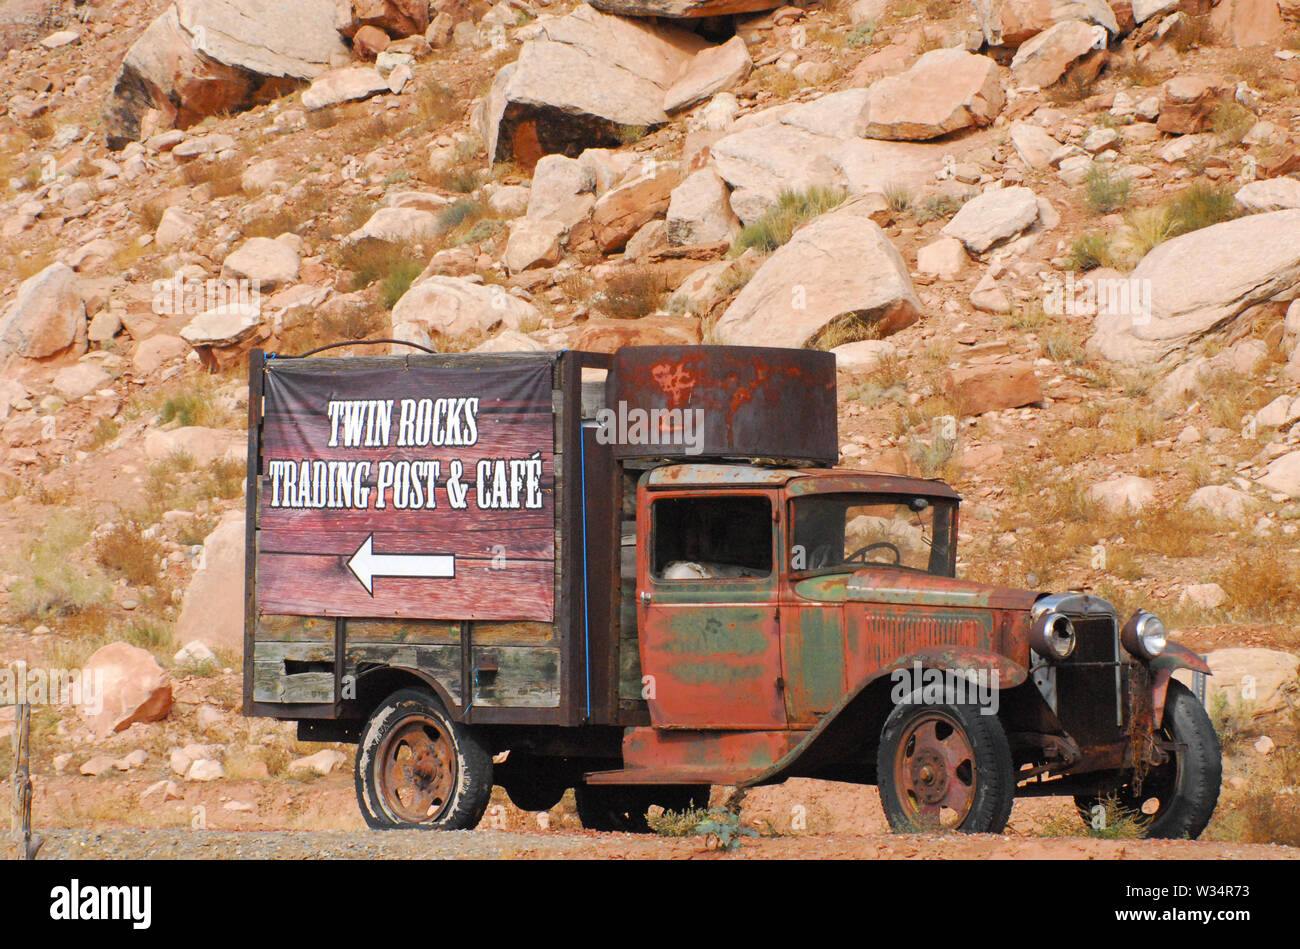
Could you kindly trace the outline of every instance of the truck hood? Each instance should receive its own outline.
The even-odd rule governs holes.
[[[1029,610],[1041,594],[1037,592],[928,574],[909,570],[884,567],[860,570],[848,575],[845,587],[845,598],[849,601],[897,604],[1014,610]]]

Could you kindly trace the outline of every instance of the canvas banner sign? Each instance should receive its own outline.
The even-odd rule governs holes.
[[[400,369],[348,371],[314,369],[310,359],[270,363],[265,376],[257,542],[257,606],[260,613],[322,616],[553,621],[554,602],[554,436],[549,363],[477,370],[411,366]]]

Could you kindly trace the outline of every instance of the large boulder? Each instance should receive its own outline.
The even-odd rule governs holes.
[[[222,266],[222,278],[247,279],[263,293],[297,280],[300,262],[297,252],[285,241],[264,237],[254,237],[245,242],[225,259]]]
[[[663,106],[665,112],[672,112],[698,103],[721,91],[728,89],[745,78],[749,73],[753,64],[747,48],[740,36],[734,36],[724,44],[703,50],[694,57],[681,77],[666,91]]]
[[[1089,80],[1094,79],[1105,60],[1108,35],[1106,28],[1076,20],[1066,20],[1037,35],[1019,47],[1009,67],[1018,83],[1028,86],[1048,87],[1060,80],[1068,72],[1082,79]]]
[[[1267,467],[1264,474],[1256,479],[1261,486],[1273,493],[1285,495],[1292,499],[1300,498],[1300,451],[1292,451],[1273,460]]]
[[[510,329],[518,329],[523,322],[537,322],[541,317],[531,304],[511,294],[502,286],[475,283],[465,278],[433,275],[421,280],[399,299],[392,312],[393,338],[433,348],[437,339],[482,335],[499,323]],[[406,352],[404,347],[394,347],[395,351]]]
[[[339,32],[349,39],[355,39],[358,33],[367,28],[382,30],[390,38],[395,39],[424,34],[429,24],[430,4],[425,0],[343,0],[339,4],[337,21]]]
[[[1184,349],[1188,344],[1212,331],[1227,329],[1240,314],[1266,301],[1291,299],[1300,294],[1300,209],[1252,215],[1208,227],[1163,242],[1144,256],[1130,276],[1134,286],[1143,288],[1150,307],[1127,306],[1126,312],[1099,311],[1087,349],[1101,356],[1125,364],[1146,364]]]
[[[871,86],[865,108],[865,134],[870,138],[897,140],[926,140],[971,127],[984,127],[990,124],[1004,106],[1005,96],[998,77],[998,66],[992,59],[957,49],[938,49],[925,53],[905,73],[880,79]]]
[[[1214,75],[1200,74],[1177,75],[1162,86],[1157,126],[1160,131],[1180,135],[1199,133],[1206,128],[1215,109],[1220,103],[1231,101],[1234,89],[1232,84]]]
[[[1297,675],[1300,671],[1300,658],[1289,652],[1261,648],[1231,647],[1210,651],[1205,658],[1213,674],[1206,679],[1206,705],[1212,710],[1219,701],[1224,701],[1231,710],[1243,709],[1256,715],[1273,712],[1287,712],[1288,706],[1285,690],[1295,687]],[[1175,676],[1190,685],[1191,673],[1181,671]]]
[[[879,227],[854,205],[823,215],[800,228],[788,242],[769,257],[719,319],[715,327],[715,336],[721,344],[765,345],[800,348],[817,342],[829,326],[851,321],[881,337],[913,324],[922,313],[904,260]]]
[[[1015,47],[1062,21],[1071,20],[1086,21],[1104,26],[1113,36],[1121,31],[1114,11],[1105,0],[974,0],[977,18],[987,43],[991,46]]]
[[[883,194],[892,187],[915,193],[933,184],[935,174],[942,166],[942,153],[934,147],[925,144],[864,139],[854,136],[849,126],[840,137],[811,131],[802,124],[816,102],[790,110],[773,123],[743,129],[719,140],[710,147],[716,170],[732,189],[731,207],[744,224],[752,223],[777,201],[781,191],[803,191],[816,186],[842,189],[851,194]],[[841,100],[852,106],[853,98]]]
[[[311,86],[302,94],[302,105],[310,112],[345,102],[363,100],[382,93],[391,92],[389,81],[371,66],[352,66],[324,71],[312,81]]]
[[[105,737],[138,722],[157,722],[167,717],[172,705],[172,687],[168,676],[148,650],[123,642],[114,642],[101,648],[91,655],[83,667],[83,674],[98,692],[99,701],[87,701],[85,694],[77,711],[98,736]]]
[[[596,198],[597,183],[595,173],[578,159],[551,153],[541,158],[535,166],[525,214],[529,219],[554,219],[570,228],[587,214]]]
[[[1300,209],[1300,180],[1288,177],[1280,177],[1248,182],[1235,193],[1235,200],[1248,212],[1255,213],[1294,209]]]
[[[1114,514],[1122,514],[1127,511],[1138,512],[1150,506],[1155,501],[1155,482],[1135,475],[1116,475],[1107,480],[1093,485],[1085,492],[1088,498]]]
[[[954,367],[944,372],[943,389],[963,415],[977,416],[987,412],[1030,405],[1042,400],[1042,393],[1033,365],[1011,358],[997,358]]]
[[[588,352],[612,353],[626,346],[667,345],[695,345],[701,342],[700,321],[692,318],[657,314],[635,319],[592,319],[587,321],[573,343],[573,348]]]
[[[75,272],[64,263],[54,263],[21,283],[14,300],[0,317],[0,357],[14,354],[27,358],[46,358],[80,342],[83,352],[86,335],[86,312],[84,302],[78,290]]]
[[[67,264],[52,264],[18,284],[18,293],[0,316],[0,358],[11,355],[23,356],[27,359],[43,359],[73,347],[79,352],[86,352],[86,305],[77,287],[77,274]]]
[[[941,230],[944,235],[961,241],[971,253],[982,254],[997,244],[1018,234],[1036,221],[1039,213],[1038,200],[1030,189],[1019,186],[988,190],[967,202]]]
[[[1052,159],[1061,148],[1061,143],[1042,127],[1022,122],[1014,122],[1009,130],[1010,139],[1018,157],[1028,167],[1035,170],[1042,170],[1050,167]]]
[[[204,541],[202,563],[185,592],[176,629],[177,639],[189,643],[197,639],[212,649],[221,647],[237,651],[242,649],[244,628],[244,601],[242,596],[232,595],[232,591],[242,590],[245,576],[245,519],[241,511],[227,513]]]
[[[667,121],[664,95],[708,42],[694,33],[669,26],[648,24],[607,15],[585,4],[564,17],[543,17],[531,25],[518,59],[502,68],[493,81],[482,110],[483,132],[489,158],[533,164],[542,155],[559,152],[574,158],[587,147],[618,145],[625,129],[655,127]]]
[[[739,229],[739,222],[729,204],[730,192],[725,183],[712,169],[704,168],[693,173],[672,191],[666,219],[666,238],[670,245],[702,244],[733,239]]]
[[[161,110],[178,127],[188,127],[206,116],[271,100],[349,58],[347,47],[335,28],[335,0],[178,0],[153,21],[128,50],[105,106],[104,124],[109,148],[119,149],[140,137],[140,120],[149,109]]]
[[[605,193],[595,203],[592,214],[592,224],[596,241],[601,250],[608,253],[622,249],[633,235],[645,224],[667,211],[673,190],[682,180],[680,164],[673,162],[653,163]]]
[[[1282,45],[1288,30],[1288,24],[1283,20],[1278,0],[1220,0],[1214,8],[1210,22],[1216,36],[1220,41],[1244,48],[1262,44],[1275,47]]]
[[[560,221],[543,217],[535,218],[521,217],[511,222],[509,236],[502,260],[511,273],[517,273],[534,267],[551,266],[559,262],[562,256],[562,244],[567,229]]]

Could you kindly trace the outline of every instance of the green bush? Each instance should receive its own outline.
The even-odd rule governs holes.
[[[733,244],[733,253],[739,253],[753,246],[763,252],[771,252],[789,241],[795,231],[801,224],[834,208],[844,201],[846,195],[841,190],[816,186],[800,192],[786,191],[781,192],[776,203],[764,213],[760,219],[744,227]]]

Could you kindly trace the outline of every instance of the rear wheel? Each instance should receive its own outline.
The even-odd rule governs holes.
[[[396,691],[372,715],[363,732],[356,760],[355,785],[359,806],[368,825],[376,829],[470,829],[477,825],[487,807],[492,785],[492,758],[469,727],[453,721],[434,695],[416,688]]]
[[[951,830],[973,833],[1000,833],[1007,823],[1014,799],[1015,784],[1010,746],[1001,724],[995,715],[984,715],[973,705],[915,703],[896,706],[883,727],[877,761],[878,787],[886,816],[894,832],[927,832]]]
[[[657,805],[664,809],[677,812],[708,807],[710,786],[598,785],[579,784],[575,789],[576,809],[584,829],[638,833],[650,832],[646,813],[650,806]]]
[[[1091,824],[1095,808],[1111,798],[1145,824],[1145,836],[1155,838],[1197,838],[1206,827],[1217,803],[1222,775],[1221,747],[1208,713],[1187,687],[1175,680],[1169,684],[1160,737],[1179,746],[1164,764],[1148,769],[1143,778],[1139,792],[1130,776],[1108,796],[1077,796],[1075,802],[1084,821]]]

